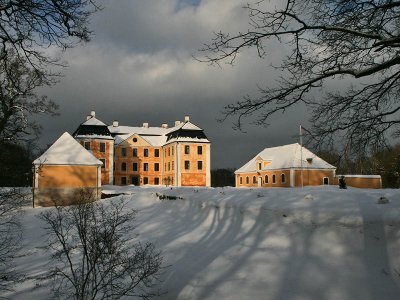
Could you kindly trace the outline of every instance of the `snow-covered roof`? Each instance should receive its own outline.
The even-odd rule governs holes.
[[[61,137],[56,140],[51,147],[44,152],[40,157],[34,160],[33,164],[38,165],[42,164],[47,165],[102,165],[102,162],[95,157],[80,144],[66,131]]]
[[[106,124],[94,117],[91,117],[91,118],[82,123],[81,125],[89,125],[102,126],[106,126]]]
[[[243,166],[234,172],[237,173],[257,172],[257,163],[260,159],[269,162],[266,166],[262,165],[261,171],[266,170],[291,169],[300,169],[301,167],[304,169],[335,169],[337,168],[328,163],[304,147],[302,147],[298,143],[271,148],[266,148]]]
[[[119,126],[108,126],[109,131],[115,136],[115,144],[117,145],[121,143],[130,137],[135,134],[139,135],[153,146],[162,146],[167,143],[176,142],[199,142],[208,143],[210,142],[204,134],[202,129],[189,121],[185,121],[187,122],[182,122],[178,125],[171,128],[155,127],[141,127]]]

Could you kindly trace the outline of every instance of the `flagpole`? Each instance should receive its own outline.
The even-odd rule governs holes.
[[[301,185],[302,189],[304,187],[303,182],[303,165],[302,154],[303,150],[302,147],[303,149],[302,134],[302,126],[300,125],[300,138],[301,154]]]

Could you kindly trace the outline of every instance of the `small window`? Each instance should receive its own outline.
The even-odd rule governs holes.
[[[127,155],[126,148],[121,148],[121,155],[122,157],[126,157]]]
[[[154,171],[159,171],[159,163],[155,163],[154,166]]]
[[[99,147],[99,152],[105,153],[106,146],[104,142],[100,142]]]
[[[246,180],[246,184],[249,184],[249,177],[247,175]]]
[[[137,148],[133,148],[132,151],[132,155],[133,157],[137,157],[138,155],[138,149]]]
[[[203,162],[202,161],[198,161],[197,164],[197,166],[198,170],[202,170],[203,168]]]
[[[103,163],[101,168],[104,169],[106,168],[106,160],[104,159],[98,159]]]
[[[148,163],[144,163],[143,165],[143,169],[144,171],[148,171]]]
[[[282,183],[286,183],[286,178],[285,174],[281,174],[281,181]]]
[[[190,161],[186,160],[184,162],[185,170],[189,170],[190,168]]]
[[[174,170],[174,161],[172,161],[171,169]]]
[[[148,177],[144,177],[143,180],[143,184],[148,184]]]
[[[170,162],[168,162],[168,170],[169,172],[171,170],[170,166],[171,168]]]
[[[324,177],[323,180],[323,184],[325,185],[329,185],[329,178],[328,177]]]
[[[190,146],[188,145],[186,145],[184,151],[185,154],[190,154]]]
[[[148,150],[146,147],[144,150],[144,157],[148,157]]]
[[[132,163],[132,171],[137,172],[138,170],[138,164],[136,163]]]
[[[257,179],[256,176],[253,176],[253,184],[256,184],[257,183]]]
[[[91,150],[91,143],[89,142],[84,142],[84,146],[86,150]]]
[[[126,177],[121,177],[121,183],[122,185],[126,185],[127,184],[127,180]]]
[[[159,157],[159,149],[154,149],[154,157]]]
[[[198,155],[202,155],[202,154],[203,150],[202,152],[203,148],[202,146],[198,146],[197,149],[197,151]]]
[[[135,143],[137,142],[137,138],[135,137],[131,140]]]
[[[174,155],[174,147],[172,146],[171,152],[172,150],[172,155]]]
[[[265,175],[265,182],[266,184],[269,183],[269,179],[268,175]]]
[[[155,185],[159,185],[159,178],[157,177],[154,178],[154,183]]]
[[[243,183],[242,177],[239,178],[240,184],[244,184]]]
[[[172,149],[168,148],[168,156],[172,155],[171,154],[171,150]]]
[[[262,163],[258,163],[258,170],[261,170],[262,168]]]
[[[273,175],[272,176],[272,183],[275,184],[276,182],[276,178],[275,174]]]
[[[126,171],[126,163],[124,162],[122,163],[121,164],[121,171]]]

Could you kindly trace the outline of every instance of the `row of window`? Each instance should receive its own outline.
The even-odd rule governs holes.
[[[201,146],[197,146],[197,153],[198,155],[202,155],[203,153],[203,147]],[[190,154],[190,147],[189,145],[185,145],[184,150],[184,154]]]
[[[281,179],[281,183],[286,183],[286,176],[285,174],[281,174],[280,179]],[[264,180],[265,181],[260,184],[268,184],[269,182],[269,176],[267,175],[265,175]],[[252,184],[256,184],[258,183],[257,178],[256,176],[253,176]],[[272,175],[272,183],[275,184],[276,184],[276,174]],[[250,179],[249,176],[246,176],[246,184],[248,184],[250,183]],[[243,184],[243,177],[241,177],[239,178],[240,184]]]
[[[172,177],[165,177],[163,180],[163,184],[169,185],[173,185],[174,181],[174,178]],[[139,177],[130,177],[130,184],[137,185],[139,185]],[[161,184],[160,183],[160,178],[158,177],[154,177],[153,182],[152,184],[157,185]],[[121,185],[126,185],[127,183],[127,177],[123,177],[125,176],[121,177]],[[147,177],[143,177],[143,185],[150,184],[149,178]]]
[[[99,145],[99,152],[104,153],[106,152],[106,146],[105,142],[100,142]],[[85,149],[90,151],[91,149],[91,142],[85,141],[84,143],[84,147]]]
[[[121,156],[123,157],[127,157],[127,148],[121,148]],[[134,157],[138,157],[138,149],[136,148],[132,148],[132,156]],[[145,148],[143,150],[143,156],[145,157],[149,157],[149,149]],[[154,149],[154,157],[158,157],[160,156],[159,149]]]
[[[174,162],[168,162],[167,164],[166,162],[164,167],[166,171],[173,171],[174,169]],[[186,160],[184,162],[184,166],[185,170],[190,170],[190,161]],[[197,161],[197,170],[203,170],[203,162],[201,161]],[[122,161],[121,166],[121,171],[127,171],[127,163]],[[138,163],[132,163],[132,171],[136,172],[137,170],[138,172]],[[149,163],[143,163],[143,171],[149,171]],[[154,171],[159,171],[160,169],[159,163],[154,163],[153,168]],[[105,165],[105,160],[101,159],[100,159],[103,163],[103,168]]]

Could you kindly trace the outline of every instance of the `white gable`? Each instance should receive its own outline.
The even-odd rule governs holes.
[[[80,125],[89,125],[102,126],[106,126],[106,124],[94,117],[92,117]]]
[[[32,162],[36,165],[44,164],[49,165],[102,165],[102,162],[96,158],[80,144],[66,131],[59,139],[55,141],[51,147],[38,158]]]
[[[317,156],[312,152],[296,143],[296,144],[285,145],[279,147],[267,148],[262,151],[242,167],[235,171],[235,173],[256,172],[256,162],[261,160],[271,162],[265,166],[263,165],[261,170],[295,169],[336,169],[336,168]]]

